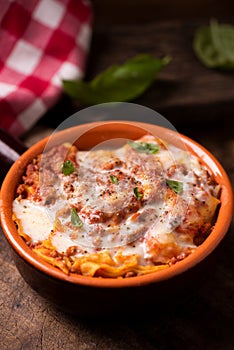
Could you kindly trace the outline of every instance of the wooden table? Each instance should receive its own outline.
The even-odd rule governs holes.
[[[210,273],[210,277],[203,285],[194,285],[194,292],[168,310],[154,314],[149,313],[148,318],[131,320],[127,318],[127,310],[123,310],[123,320],[115,322],[114,318],[101,322],[95,319],[84,319],[66,314],[53,307],[29,287],[20,276],[14,264],[6,242],[1,232],[0,235],[0,350],[90,350],[94,349],[107,350],[154,350],[180,349],[203,350],[232,350],[234,346],[234,227],[233,223],[223,243],[223,251],[218,263]],[[234,103],[234,76],[206,70],[194,57],[190,44],[193,31],[198,23],[175,22],[155,23],[140,26],[114,26],[107,29],[100,27],[95,30],[90,58],[87,77],[91,77],[105,67],[116,62],[120,62],[140,52],[149,52],[156,55],[171,54],[174,58],[168,69],[163,71],[154,86],[142,97],[137,102],[158,110],[171,120],[179,131],[188,135],[205,146],[220,160],[234,185],[234,123],[233,119]],[[32,142],[31,136],[41,137],[41,129],[56,126],[51,120],[56,114],[58,123],[77,109],[77,105],[65,96],[42,120],[36,128],[26,136],[25,141]]]

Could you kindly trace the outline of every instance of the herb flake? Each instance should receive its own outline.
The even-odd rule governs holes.
[[[166,179],[166,183],[175,193],[180,194],[181,194],[181,193],[183,190],[183,183],[175,180]]]
[[[138,187],[135,187],[133,190],[135,197],[140,200],[141,198],[142,200],[143,194],[138,192]]]
[[[156,154],[159,150],[159,146],[157,144],[151,143],[140,142],[128,141],[128,143],[132,148],[141,153],[154,154]]]
[[[112,175],[110,175],[110,178],[113,184],[118,184],[118,180],[116,176]]]
[[[72,174],[75,170],[75,168],[73,162],[70,160],[68,160],[64,162],[62,168],[62,170],[63,174],[67,176],[68,175]]]
[[[83,226],[83,223],[80,218],[75,208],[72,208],[71,213],[71,222],[73,226],[80,228]]]

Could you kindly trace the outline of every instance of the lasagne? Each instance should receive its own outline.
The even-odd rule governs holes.
[[[167,268],[193,253],[211,232],[219,202],[220,187],[209,172],[200,162],[198,158],[190,153],[151,135],[145,135],[141,139],[126,142],[123,146],[113,149],[95,149],[88,151],[80,151],[73,145],[66,143],[54,147],[38,156],[28,165],[20,183],[13,204],[13,217],[19,233],[33,251],[43,260],[62,270],[66,274],[74,273],[87,276],[109,278],[125,278],[149,273]]]

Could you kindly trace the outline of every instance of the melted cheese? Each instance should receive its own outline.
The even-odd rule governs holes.
[[[139,258],[139,264],[145,265],[150,264],[170,263],[171,259],[176,259],[189,254],[197,247],[194,241],[198,231],[203,229],[204,224],[211,223],[218,201],[214,202],[212,194],[215,190],[216,184],[212,186],[206,184],[209,176],[207,170],[200,164],[198,159],[187,152],[170,145],[160,148],[159,142],[159,151],[154,154],[139,152],[128,144],[116,150],[97,150],[86,152],[78,151],[76,155],[76,171],[70,175],[64,175],[61,170],[56,181],[56,193],[51,204],[46,204],[46,199],[41,194],[41,199],[36,201],[31,197],[24,199],[19,196],[13,203],[14,214],[20,222],[22,231],[30,237],[33,244],[50,239],[57,252],[65,254],[70,247],[77,247],[76,257],[108,250],[113,258],[120,252],[126,256],[136,254]],[[167,178],[183,183],[183,191],[179,195],[165,183]],[[82,227],[77,227],[71,223],[71,208],[75,208],[82,223]],[[137,141],[158,144],[158,140],[150,136],[146,136]],[[207,204],[209,208],[201,209]],[[139,193],[138,199],[134,190]],[[202,217],[203,212],[207,213]]]
[[[48,236],[53,227],[53,220],[48,214],[47,209],[39,204],[29,201],[26,199],[20,200],[22,201],[15,200],[13,204],[13,210],[15,213],[17,218],[20,219],[21,226],[24,232],[31,237],[33,242],[42,241],[48,238]]]

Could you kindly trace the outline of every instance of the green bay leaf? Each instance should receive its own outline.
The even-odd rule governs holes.
[[[212,20],[209,26],[199,28],[195,34],[193,44],[193,48],[195,53],[201,62],[206,66],[210,68],[214,68],[226,70],[230,70],[234,69],[234,26],[227,24],[218,24],[217,20]]]
[[[131,100],[141,95],[155,80],[158,73],[169,63],[170,58],[166,57],[162,59],[156,58],[150,55],[144,54],[135,57],[127,61],[121,65],[114,65],[110,67],[97,76],[90,82],[86,82],[82,80],[74,80],[76,81],[64,80],[63,83],[64,91],[84,105],[90,105],[107,102],[119,102]]]

